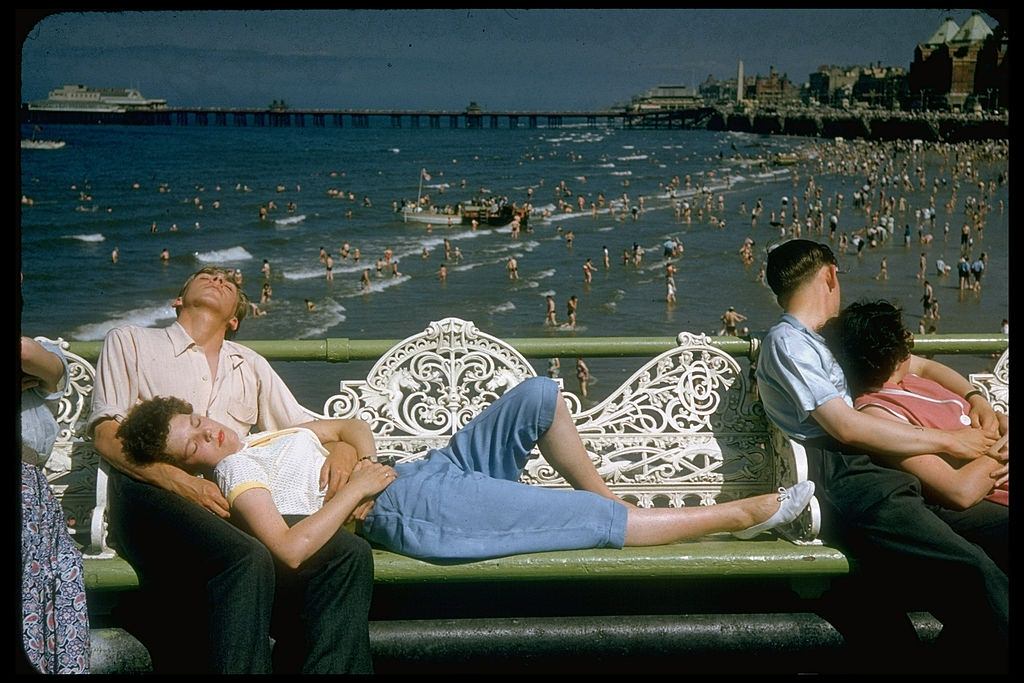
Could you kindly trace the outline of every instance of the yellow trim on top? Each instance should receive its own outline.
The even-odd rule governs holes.
[[[262,488],[268,490],[270,490],[268,486],[262,482],[254,481],[250,481],[235,486],[226,496],[230,507],[234,502],[236,498],[244,492],[254,488]]]

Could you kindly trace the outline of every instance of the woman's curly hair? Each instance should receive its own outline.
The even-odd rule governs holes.
[[[892,374],[898,365],[910,355],[914,339],[902,322],[902,310],[887,300],[853,302],[826,324],[822,333],[845,374],[852,394],[856,396],[867,391],[878,389]]]
[[[120,425],[116,433],[122,442],[123,450],[131,461],[139,465],[157,462],[172,462],[165,453],[167,439],[172,417],[179,414],[193,414],[193,407],[187,401],[173,397],[154,397],[135,406],[128,414]]]

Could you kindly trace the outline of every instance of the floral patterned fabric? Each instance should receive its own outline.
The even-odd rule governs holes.
[[[22,534],[21,545],[22,563],[23,647],[29,661],[40,673],[59,674],[88,673],[90,660],[89,626],[84,583],[82,556],[68,534],[61,506],[52,493],[40,468],[22,462]]]

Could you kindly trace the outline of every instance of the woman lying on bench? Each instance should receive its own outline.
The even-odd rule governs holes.
[[[813,495],[813,482],[805,481],[774,493],[709,506],[641,509],[622,501],[609,489],[589,459],[556,383],[547,378],[530,378],[510,390],[456,433],[445,448],[431,450],[426,458],[390,467],[367,460],[358,462],[347,485],[326,501],[319,475],[326,444],[373,444],[368,425],[361,420],[333,419],[316,420],[288,429],[243,438],[214,420],[194,413],[192,407],[181,399],[157,397],[135,407],[117,430],[128,456],[140,464],[160,460],[197,474],[212,472],[230,504],[234,520],[263,542],[277,559],[294,568],[313,555],[366,501],[374,501],[360,528],[362,537],[400,554],[431,560],[475,560],[529,552],[606,547],[662,545],[724,531],[746,539],[795,520]],[[567,491],[523,484],[517,481],[535,443],[552,466],[577,490]]]

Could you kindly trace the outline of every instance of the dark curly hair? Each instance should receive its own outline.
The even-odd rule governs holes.
[[[826,324],[822,333],[843,370],[853,396],[880,388],[900,363],[910,355],[914,339],[902,322],[902,309],[886,300],[861,301],[850,304]]]
[[[190,403],[175,397],[155,397],[134,406],[117,429],[116,436],[121,439],[124,452],[132,462],[142,465],[157,462],[167,462],[175,464],[165,453],[167,438],[169,433],[170,421],[174,415],[182,414],[191,415],[194,411]]]

